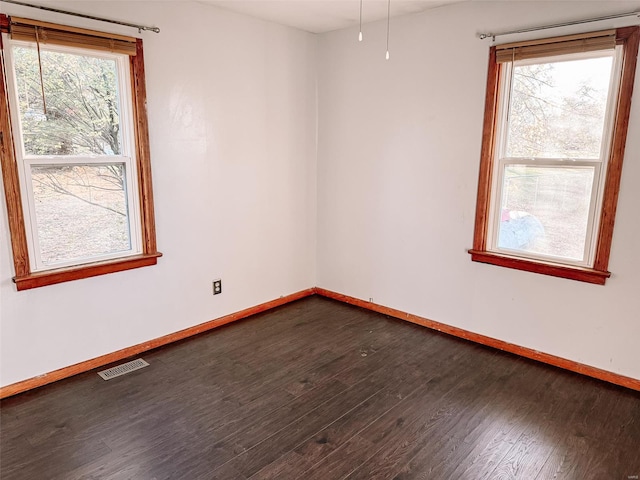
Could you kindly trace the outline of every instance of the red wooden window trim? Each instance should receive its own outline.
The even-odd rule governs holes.
[[[593,268],[587,268],[555,264],[529,259],[509,256],[487,250],[487,234],[491,193],[494,149],[496,138],[496,126],[499,103],[498,95],[501,79],[501,67],[496,61],[496,46],[490,49],[479,176],[473,247],[469,252],[473,261],[603,285],[611,274],[608,269],[620,182],[627,135],[640,37],[640,26],[616,28],[616,44],[624,46],[622,69],[612,139],[611,150],[606,175],[601,214]]]
[[[22,290],[157,264],[157,260],[162,254],[157,251],[153,202],[150,154],[146,104],[146,96],[143,47],[141,38],[136,40],[136,55],[130,57],[130,62],[137,157],[137,163],[141,219],[142,245],[142,254],[81,265],[39,272],[31,272],[19,178],[12,132],[5,73],[5,60],[0,37],[0,143],[1,163],[15,271],[14,281],[18,290]],[[7,32],[11,26],[7,15],[0,14],[0,32]]]

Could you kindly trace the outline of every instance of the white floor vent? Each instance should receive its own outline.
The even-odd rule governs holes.
[[[98,372],[98,375],[101,376],[104,380],[108,380],[131,372],[145,367],[149,365],[147,362],[142,359],[137,359],[108,369]]]

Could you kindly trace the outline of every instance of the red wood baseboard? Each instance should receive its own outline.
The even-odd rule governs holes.
[[[311,295],[316,294],[342,302],[360,307],[413,323],[460,338],[515,354],[631,389],[640,391],[640,380],[628,377],[538,351],[444,324],[402,311],[317,287],[305,290],[261,304],[161,337],[83,362],[0,388],[0,399],[14,395],[115,362],[122,360],[146,351],[166,345],[251,316]]]
[[[66,378],[112,363],[125,359],[143,352],[169,344],[248,317],[294,301],[315,294],[315,289],[311,288],[264,303],[170,334],[158,338],[89,360],[53,371],[45,374],[0,388],[0,399],[21,393]]]
[[[319,295],[387,315],[391,317],[407,321],[460,338],[508,352],[594,378],[635,390],[640,391],[640,380],[628,377],[535,350],[510,343],[431,320],[395,309],[320,288],[315,288],[315,293]]]

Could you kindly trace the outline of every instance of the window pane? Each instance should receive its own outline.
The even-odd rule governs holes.
[[[42,262],[46,265],[131,250],[127,203],[125,187],[125,164],[112,164],[110,165],[68,166],[33,166],[31,169],[38,237]]]
[[[600,159],[607,99],[613,61],[611,56],[597,58],[514,66],[508,125],[506,157],[595,159]]]
[[[13,50],[20,115],[25,151],[27,155],[113,155],[121,153],[120,119],[116,60],[75,54],[41,50],[42,77],[44,86],[44,102],[42,93],[38,55],[35,48],[16,46]]]
[[[510,165],[505,167],[501,204],[501,217],[498,240],[498,248],[558,257],[579,261],[583,261],[588,224],[591,195],[595,172],[594,167],[543,167],[519,165]]]

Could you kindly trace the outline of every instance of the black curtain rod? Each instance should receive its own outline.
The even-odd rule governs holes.
[[[137,28],[139,33],[143,31],[150,31],[156,33],[160,33],[160,28],[134,24],[126,22],[93,16],[50,7],[32,4],[15,0],[0,0],[1,2],[19,5],[57,13],[79,17],[93,20],[115,24],[135,28]]]

